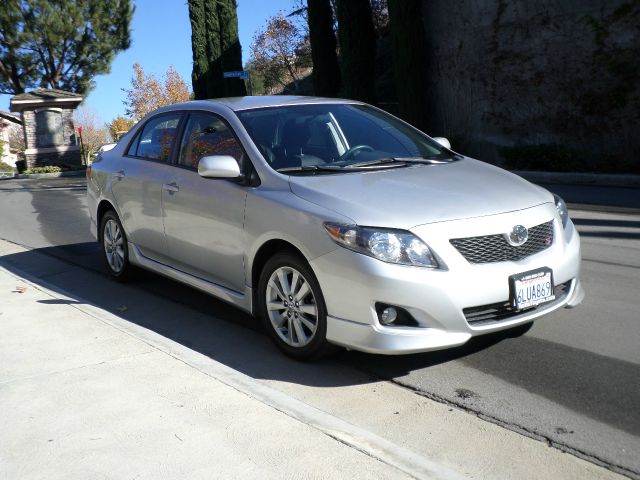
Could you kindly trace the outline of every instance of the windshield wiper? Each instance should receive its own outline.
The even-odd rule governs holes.
[[[432,164],[440,164],[449,163],[451,160],[441,160],[424,157],[387,157],[378,159],[342,165],[312,165],[289,167],[280,168],[275,170],[282,173],[299,172],[313,172],[320,171],[341,172],[356,170],[391,168],[396,168],[405,166],[409,163]]]
[[[365,161],[349,164],[345,164],[343,168],[356,168],[391,164],[401,161],[395,158],[389,157],[387,158],[383,158],[372,160]],[[400,164],[396,166],[401,166]]]
[[[303,172],[307,171],[311,172],[316,171],[330,171],[334,172],[343,170],[343,167],[338,166],[324,165],[308,165],[304,166],[286,167],[276,169],[276,171],[281,173],[294,172]]]
[[[452,159],[440,159],[425,157],[394,157],[393,159],[396,161],[411,163],[432,164],[443,164],[450,163]]]
[[[407,164],[403,162],[397,162],[392,159],[387,159],[383,161],[377,160],[369,162],[363,162],[355,164],[348,164],[343,166],[335,165],[312,165],[293,167],[288,167],[282,168],[275,170],[281,173],[302,172],[342,172],[357,171],[369,169],[394,168],[405,166]]]
[[[432,165],[450,163],[451,159],[440,159],[425,157],[386,157],[382,158],[350,164],[346,164],[344,168],[361,168],[381,166],[384,165],[385,168],[399,167],[404,166],[409,163],[416,163]]]

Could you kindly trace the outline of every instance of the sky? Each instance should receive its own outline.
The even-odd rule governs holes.
[[[110,73],[95,77],[96,87],[90,92],[84,103],[94,111],[100,120],[108,122],[118,115],[124,115],[125,108],[122,102],[126,94],[120,89],[129,87],[133,71],[133,65],[136,61],[141,64],[146,73],[153,73],[160,79],[170,65],[174,67],[190,85],[191,81],[192,60],[191,43],[191,31],[186,0],[135,0],[136,9],[132,21],[131,48],[118,54],[112,64]],[[238,0],[239,35],[243,54],[243,65],[247,60],[252,39],[256,31],[265,25],[267,18],[281,11],[288,13],[293,9],[293,0]],[[0,110],[8,111],[11,95],[0,95]]]

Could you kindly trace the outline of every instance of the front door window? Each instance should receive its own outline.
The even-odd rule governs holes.
[[[183,138],[178,159],[178,164],[182,166],[197,169],[198,163],[202,157],[213,155],[229,155],[236,159],[240,164],[242,157],[242,148],[230,129],[225,122],[215,115],[200,113],[195,113],[190,115]]]

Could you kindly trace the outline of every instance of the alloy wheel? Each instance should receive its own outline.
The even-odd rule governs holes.
[[[318,310],[315,297],[310,284],[304,276],[297,270],[288,266],[283,266],[276,269],[269,278],[266,289],[266,306],[269,319],[276,333],[287,345],[297,348],[304,347],[310,343],[315,336],[318,325]]]
[[[112,218],[109,218],[104,226],[103,239],[103,246],[107,262],[109,266],[114,273],[120,273],[125,264],[124,238],[120,227],[116,221]]]

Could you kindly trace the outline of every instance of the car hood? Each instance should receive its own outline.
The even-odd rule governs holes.
[[[378,226],[407,229],[423,224],[492,215],[524,209],[553,201],[551,194],[542,188],[534,185],[514,174],[480,161],[465,158],[448,164],[425,165],[421,164],[404,167],[363,172],[306,176],[291,176],[289,180],[291,191],[299,197],[350,218],[358,225]]]

